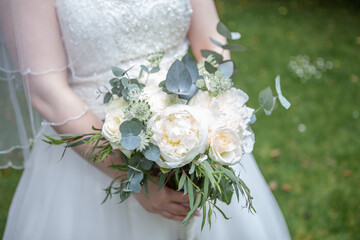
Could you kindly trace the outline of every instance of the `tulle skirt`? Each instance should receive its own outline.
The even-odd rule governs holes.
[[[144,239],[169,240],[176,239],[178,235],[178,222],[166,219],[159,215],[147,212],[132,196],[123,203],[119,204],[119,199],[115,196],[105,203],[101,204],[105,196],[104,190],[112,180],[83,159],[71,149],[67,151],[63,159],[59,160],[64,147],[49,146],[38,139],[34,146],[31,157],[27,163],[13,199],[10,209],[4,236],[4,240],[21,240],[25,239],[40,240],[68,240],[77,239],[95,240],[104,239],[110,240],[121,239],[133,240]],[[244,208],[242,202],[237,202],[236,197],[229,206],[219,202],[219,206],[232,219],[226,220],[219,214],[213,219],[211,230],[206,225],[198,238],[207,240],[227,239],[260,240],[264,239],[279,240],[291,239],[282,214],[273,196],[260,172],[252,155],[247,155],[242,161],[242,166],[235,166],[241,172],[241,176],[250,189],[254,198],[254,207],[258,213],[252,214]],[[47,134],[56,134],[51,128],[47,128],[43,131]]]

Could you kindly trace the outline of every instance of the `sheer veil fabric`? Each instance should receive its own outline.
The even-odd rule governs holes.
[[[55,134],[51,126],[65,124],[69,121],[80,118],[88,111],[93,111],[100,119],[104,117],[102,103],[98,97],[98,89],[106,87],[107,81],[112,77],[111,66],[119,66],[126,69],[135,66],[133,72],[141,64],[147,64],[147,54],[157,52],[165,52],[161,67],[166,70],[175,58],[183,56],[188,48],[187,33],[189,29],[192,11],[190,0],[13,0],[0,0],[0,110],[0,168],[10,167],[25,168],[17,189],[10,209],[4,236],[4,240],[15,239],[159,239],[175,239],[177,226],[176,222],[148,212],[132,197],[120,205],[115,197],[101,206],[105,194],[103,190],[110,183],[111,179],[83,159],[72,150],[68,150],[63,160],[59,161],[63,147],[49,147],[41,141],[42,134]],[[253,191],[254,203],[257,213],[253,215],[249,213],[234,199],[230,205],[219,204],[232,219],[226,222],[220,215],[213,222],[211,230],[206,226],[201,234],[199,228],[199,239],[290,239],[286,224],[279,208],[251,155],[247,155],[242,161],[243,168],[236,166],[245,181]],[[65,77],[72,89],[85,103],[80,106],[73,106],[59,113],[55,119],[43,119],[31,106],[38,100],[32,93],[37,91],[34,83],[51,84],[61,77]]]

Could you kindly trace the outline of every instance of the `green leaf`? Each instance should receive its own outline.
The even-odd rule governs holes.
[[[209,192],[209,178],[205,176],[204,179],[203,195],[203,199],[201,205],[204,205],[206,200],[207,200]]]
[[[112,67],[112,71],[115,76],[120,77],[121,77],[125,74],[125,70],[122,69],[118,67]]]
[[[129,89],[125,88],[126,89],[123,89],[121,94],[123,97],[125,101],[129,101]]]
[[[166,88],[167,90],[176,94],[182,94],[187,93],[187,91],[191,89],[192,83],[192,79],[190,73],[182,62],[178,60],[175,60],[175,61],[171,66],[168,71],[166,78]]]
[[[129,164],[132,166],[136,166],[140,163],[141,159],[141,156],[137,155],[132,156],[129,160]]]
[[[128,136],[122,137],[120,142],[123,147],[127,150],[134,150],[139,146],[141,139],[139,136],[130,136],[132,135]]]
[[[190,178],[187,177],[187,188],[189,199],[190,208],[192,208],[194,204],[194,188],[190,179]]]
[[[160,68],[159,67],[155,67],[151,69],[150,72],[151,73],[156,73],[160,71]]]
[[[271,112],[273,108],[275,103],[272,91],[270,87],[267,87],[267,88],[263,90],[260,92],[258,100],[260,105],[264,107],[264,110],[269,111]],[[269,115],[271,114],[266,114]]]
[[[214,207],[221,213],[223,217],[227,220],[229,219],[223,211],[215,204],[214,203]]]
[[[189,173],[190,175],[194,173],[196,165],[195,165],[193,162],[189,171]]]
[[[111,99],[112,98],[112,94],[109,92],[107,92],[104,97],[104,101],[103,99],[104,104],[108,103]]]
[[[210,205],[209,204],[209,208],[207,216],[208,218],[208,222],[211,229],[211,219],[213,211],[212,210]]]
[[[210,37],[210,41],[217,46],[222,47],[223,47],[223,44],[217,41]]]
[[[158,160],[160,157],[160,150],[158,146],[151,143],[150,142],[149,146],[143,153],[146,159],[147,159],[154,162],[158,161]]]
[[[210,74],[214,74],[217,70],[217,68],[213,66],[213,65],[206,61],[205,60],[204,64],[206,71],[210,73]]]
[[[109,82],[112,87],[114,87],[118,85],[119,85],[120,82],[118,78],[112,78]]]
[[[128,87],[130,83],[130,79],[129,79],[125,77],[124,76],[121,80],[121,82],[124,87]]]
[[[131,136],[135,136],[139,135],[142,129],[142,127],[138,122],[134,121],[130,120],[132,121],[126,121],[121,124],[119,130],[120,128],[120,130],[122,137]]]
[[[189,221],[190,217],[194,214],[197,209],[198,208],[201,201],[202,195],[200,194],[198,194],[195,202],[193,206],[188,213],[186,217],[183,221],[184,224],[185,222],[185,224]]]
[[[126,165],[112,165],[108,166],[108,168],[113,169],[115,169],[121,171],[128,171],[129,169],[130,168]]]
[[[192,81],[192,83],[196,83],[197,79],[198,81],[199,75],[198,68],[196,63],[194,59],[187,53],[188,54],[185,54],[181,61],[184,63],[186,68],[190,74]]]
[[[247,49],[243,46],[238,44],[233,43],[229,43],[225,45],[224,44],[223,49],[226,49],[232,51],[244,51]]]
[[[186,178],[186,174],[187,173],[183,172],[179,181],[178,187],[178,191],[179,191],[183,188]]]
[[[214,57],[216,62],[218,63],[222,63],[223,61],[223,56],[216,52],[209,50],[201,50],[201,55],[205,58],[206,58],[210,55],[214,55],[212,56]]]
[[[144,187],[145,191],[146,194],[149,199],[150,199],[150,196],[148,184],[148,180],[146,176],[148,175],[145,175],[145,178],[143,182]]]
[[[223,23],[219,22],[217,25],[217,29],[218,33],[227,38],[228,39],[232,39],[232,36],[230,31]]]
[[[141,168],[146,171],[150,170],[152,168],[153,164],[153,162],[148,160],[144,158],[143,158],[140,163]]]
[[[134,193],[138,193],[141,192],[141,184],[140,184],[143,179],[144,176],[142,172],[140,171],[134,171],[133,169],[129,169],[129,170],[127,173],[127,177],[130,182],[128,185],[128,190],[129,190]]]
[[[164,186],[167,175],[165,174],[161,174],[159,180],[158,191],[161,190],[162,187]]]
[[[202,207],[203,212],[201,230],[202,231],[205,225],[206,219],[206,204],[200,204],[204,206],[203,207],[203,209]]]
[[[234,71],[234,63],[231,61],[227,61],[223,63],[218,66],[218,70],[221,71],[221,72],[224,77],[225,78],[229,78],[233,75]]]
[[[148,73],[149,71],[148,67],[144,65],[142,65],[140,66],[142,70]]]

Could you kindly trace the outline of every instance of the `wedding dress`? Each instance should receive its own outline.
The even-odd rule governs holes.
[[[159,215],[148,212],[132,197],[120,205],[117,196],[102,204],[105,194],[104,190],[112,180],[71,150],[67,151],[63,159],[59,160],[64,147],[50,147],[40,139],[36,139],[29,160],[25,162],[25,169],[18,186],[10,209],[4,236],[4,240],[39,239],[63,240],[68,239],[131,239],[146,239],[167,240],[176,239],[177,222],[164,218]],[[101,101],[97,99],[97,89],[103,87],[112,76],[110,66],[129,67],[147,63],[146,58],[147,54],[162,51],[166,52],[160,67],[166,69],[175,58],[184,55],[189,47],[185,36],[189,28],[192,11],[189,0],[56,0],[56,9],[68,60],[69,75],[68,81],[72,88],[100,118],[104,117]],[[211,229],[206,226],[201,233],[199,228],[199,239],[259,239],[290,239],[284,218],[275,200],[259,170],[252,155],[247,155],[236,168],[241,172],[241,176],[251,190],[257,214],[250,214],[243,206],[243,202],[237,202],[235,198],[230,205],[219,203],[220,208],[232,219],[226,220],[219,214],[213,221]],[[55,134],[51,127],[45,124],[40,132],[49,135]]]

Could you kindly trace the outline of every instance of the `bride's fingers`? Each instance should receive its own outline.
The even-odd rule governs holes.
[[[184,215],[186,216],[189,210],[189,207],[178,203],[170,203],[168,204],[166,209],[162,209],[176,215]]]
[[[169,197],[171,202],[180,203],[186,204],[189,203],[189,199],[188,195],[183,195],[185,194],[181,191],[177,191],[170,189],[168,195],[169,193]]]
[[[178,215],[173,214],[165,210],[162,210],[159,212],[163,217],[173,220],[181,221],[184,220],[186,216]]]

